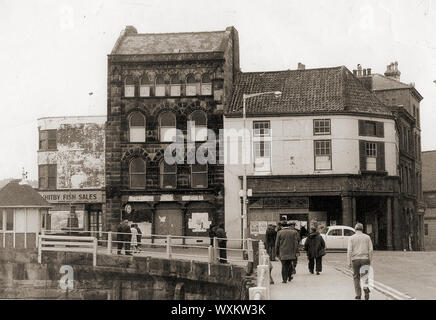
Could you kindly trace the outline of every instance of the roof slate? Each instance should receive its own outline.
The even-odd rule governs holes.
[[[228,36],[227,31],[216,31],[212,32],[173,33],[147,34],[127,34],[121,37],[119,42],[112,51],[112,54],[128,55],[131,54],[162,54],[185,53],[213,52],[224,51],[227,42],[225,40]]]
[[[35,190],[28,184],[24,184],[20,185],[19,182],[21,180],[13,180],[1,189],[0,190],[0,207],[41,207],[48,208],[52,206]]]
[[[226,111],[226,116],[233,116],[242,115],[242,94],[246,94],[271,91],[282,91],[282,96],[278,98],[271,94],[251,98],[246,100],[246,109],[247,115],[266,115],[302,113],[347,112],[367,113],[390,116],[391,112],[374,94],[367,90],[357,78],[344,66],[339,67],[314,69],[240,73],[236,77],[234,84],[232,97]]]

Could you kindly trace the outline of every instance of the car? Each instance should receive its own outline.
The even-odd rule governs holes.
[[[351,236],[355,234],[354,228],[348,226],[338,225],[333,226],[329,226],[324,228],[320,233],[324,240],[326,244],[326,249],[345,249],[346,251],[348,245],[348,241]],[[307,238],[301,240],[300,244],[304,247],[305,242]]]

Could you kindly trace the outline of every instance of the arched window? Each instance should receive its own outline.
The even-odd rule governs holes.
[[[131,190],[132,189],[144,189],[146,185],[146,165],[145,161],[141,158],[135,158],[130,161],[129,167],[130,185]]]
[[[165,162],[165,160],[163,160],[160,165],[160,184],[162,189],[175,189],[177,186],[177,166],[176,164],[170,165]]]
[[[129,120],[129,141],[132,142],[145,142],[146,138],[146,121],[145,117],[142,113],[138,112],[135,112],[130,115]]]
[[[193,96],[197,95],[197,85],[195,77],[193,74],[188,74],[187,78],[186,79],[186,95],[189,96]]]
[[[191,187],[194,188],[207,188],[208,186],[208,168],[207,164],[201,165],[203,164],[195,164],[191,165]]]
[[[141,76],[140,83],[140,96],[143,97],[149,97],[151,94],[151,89],[152,83],[148,75],[144,74],[142,78]]]
[[[156,78],[155,95],[158,96],[165,96],[165,83],[164,76],[162,75],[158,75]]]
[[[127,97],[134,97],[135,95],[135,88],[134,79],[132,76],[128,76],[125,78],[124,89],[124,96]]]
[[[170,81],[171,81],[170,91],[170,95],[173,96],[180,96],[181,92],[181,83],[180,76],[177,74],[173,74],[171,77]]]
[[[160,115],[159,119],[160,135],[160,141],[163,142],[172,142],[176,140],[176,118],[173,112],[165,112]]]
[[[201,95],[211,95],[212,93],[212,85],[211,81],[210,76],[209,74],[203,74],[201,80]]]
[[[195,126],[191,130],[191,135],[190,137],[192,141],[206,141],[207,139],[207,117],[204,111],[198,110],[197,110],[190,114],[190,120],[194,122]]]

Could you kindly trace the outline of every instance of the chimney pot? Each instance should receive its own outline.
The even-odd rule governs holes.
[[[299,62],[298,65],[298,70],[305,70],[305,65]]]
[[[371,68],[367,68],[367,75],[371,75]]]
[[[363,69],[363,76],[366,76],[367,74],[366,69]]]

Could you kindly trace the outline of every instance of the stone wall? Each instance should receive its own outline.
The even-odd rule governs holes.
[[[16,250],[0,249],[0,298],[19,299],[83,299],[116,300],[218,300],[222,299],[235,300],[246,299],[248,295],[248,287],[253,286],[253,280],[248,276],[245,267],[219,264],[210,264],[210,275],[208,263],[203,262],[161,259],[159,258],[98,255],[97,267],[91,267],[92,258],[91,254],[43,252],[42,264],[37,263],[37,250]],[[70,265],[74,272],[74,289],[66,291],[60,288],[59,281],[64,274],[59,272],[62,265]]]

